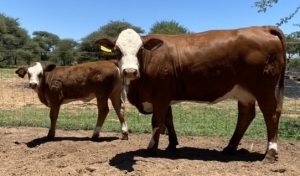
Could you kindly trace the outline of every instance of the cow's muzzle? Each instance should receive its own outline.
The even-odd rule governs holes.
[[[139,74],[138,70],[137,69],[127,68],[128,69],[124,69],[122,75],[124,78],[132,80],[136,79],[140,77]]]
[[[33,89],[36,89],[38,85],[36,84],[38,83],[29,83],[29,87]]]

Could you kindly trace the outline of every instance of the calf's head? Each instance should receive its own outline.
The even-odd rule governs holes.
[[[155,38],[150,38],[146,40],[143,40],[139,34],[132,29],[126,29],[121,32],[118,37],[115,41],[112,41],[108,39],[102,38],[104,39],[100,39],[95,42],[97,45],[104,46],[107,48],[112,49],[115,51],[122,77],[124,78],[127,84],[129,84],[131,79],[132,80],[137,79],[140,77],[139,66],[139,59],[143,59],[143,53],[142,55],[143,49],[150,50],[154,50],[160,47],[163,43],[163,41]]]
[[[51,71],[57,66],[53,64],[48,65],[44,67],[38,62],[35,63],[27,67],[21,67],[16,70],[15,73],[18,74],[19,77],[24,78],[24,77],[27,73],[29,80],[29,87],[33,89],[37,89],[40,85],[43,77],[46,71],[47,72]]]

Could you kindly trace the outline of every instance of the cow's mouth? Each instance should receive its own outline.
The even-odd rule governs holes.
[[[137,69],[127,68],[129,69],[124,69],[122,73],[123,78],[127,80],[131,80],[138,79],[140,76],[139,71]]]
[[[35,90],[36,88],[37,90],[37,84],[35,83],[30,83],[29,86],[30,88]]]

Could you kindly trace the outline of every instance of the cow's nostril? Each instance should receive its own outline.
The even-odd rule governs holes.
[[[29,83],[29,87],[33,89],[35,89],[37,87],[37,83]]]

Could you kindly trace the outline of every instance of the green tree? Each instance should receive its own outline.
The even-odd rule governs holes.
[[[151,27],[149,34],[169,34],[173,35],[180,34],[185,34],[190,33],[188,29],[184,27],[177,22],[173,20],[169,21],[165,21],[157,22]]]
[[[72,39],[63,39],[59,41],[57,45],[53,51],[50,55],[50,59],[51,61],[60,65],[72,65],[76,63],[77,63],[78,54],[77,49],[78,43]]]
[[[266,12],[268,8],[270,8],[280,0],[261,0],[256,2],[255,1],[255,5],[258,9],[258,12]],[[281,26],[282,24],[286,23],[295,16],[295,15],[300,9],[300,4],[299,4],[292,13],[285,17],[280,19],[281,20],[277,23],[276,24],[277,26]],[[299,26],[300,24],[295,24]]]
[[[79,58],[79,62],[91,61],[95,60],[104,59],[109,59],[114,56],[113,55],[109,56],[102,54],[104,53],[99,50],[100,49],[95,47],[95,41],[101,38],[107,38],[112,39],[116,38],[119,34],[119,33],[125,29],[130,28],[134,29],[136,32],[140,33],[144,33],[145,31],[139,27],[133,25],[127,22],[121,21],[110,21],[109,23],[105,25],[100,27],[97,31],[93,32],[86,37],[82,39],[82,41],[79,47],[79,51],[81,54]]]
[[[23,57],[26,56],[26,61],[31,60],[32,57],[30,52],[28,52],[28,49],[31,49],[32,44],[29,36],[26,30],[20,27],[20,25],[18,21],[18,19],[11,18],[4,15],[5,14],[0,14],[0,64],[4,66],[5,65],[13,65],[11,64],[17,65],[19,60],[20,62],[24,61]]]
[[[291,59],[294,55],[299,54],[300,54],[300,32],[294,32],[288,35],[286,35],[287,43],[287,53],[288,59]]]
[[[54,50],[57,44],[59,43],[60,39],[57,35],[44,31],[36,31],[32,33],[33,37],[32,39],[35,45],[35,54],[41,55],[40,56],[41,58],[39,59],[44,60],[48,60],[49,58],[50,53]]]

